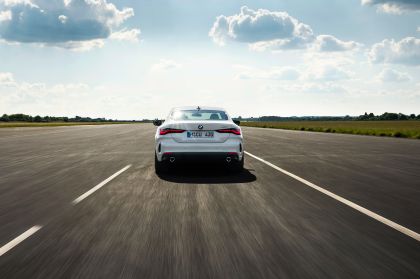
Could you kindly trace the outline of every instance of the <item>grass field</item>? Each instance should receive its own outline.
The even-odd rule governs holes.
[[[420,121],[291,121],[287,122],[241,122],[241,126],[245,126],[265,128],[271,128],[306,131],[354,134],[363,135],[382,136],[399,137],[420,139]]]
[[[89,125],[101,125],[120,124],[132,124],[137,122],[39,122],[41,123],[35,122],[0,122],[0,128],[22,127],[47,127],[64,126],[68,126]]]

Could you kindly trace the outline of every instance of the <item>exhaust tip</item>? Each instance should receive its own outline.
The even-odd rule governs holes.
[[[226,157],[226,162],[230,163],[231,161],[231,157]]]
[[[169,160],[171,163],[175,162],[175,157],[170,157]]]

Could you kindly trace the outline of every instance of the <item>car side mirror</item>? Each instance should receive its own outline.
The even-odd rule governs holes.
[[[240,121],[238,120],[233,120],[234,123],[239,126],[240,125]]]
[[[155,119],[153,122],[153,125],[156,126],[161,126],[163,122],[162,121],[162,120]]]

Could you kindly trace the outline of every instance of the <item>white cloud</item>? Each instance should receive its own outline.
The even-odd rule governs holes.
[[[122,29],[122,30],[115,32],[111,34],[110,38],[114,40],[122,41],[139,42],[139,36],[141,33],[140,29]]]
[[[270,79],[283,80],[295,80],[299,78],[300,76],[300,72],[293,68],[289,67],[286,67],[278,69],[276,68],[271,71],[266,77]]]
[[[294,68],[290,67],[275,67],[270,69],[266,71],[248,67],[244,66],[237,66],[235,67],[241,71],[236,76],[237,79],[257,79],[280,80],[296,80],[300,77],[301,73]]]
[[[263,84],[264,88],[274,88],[269,92],[274,96],[280,94],[283,96],[296,96],[292,98],[304,98],[321,94],[326,94],[330,96],[350,96],[354,94],[355,88],[359,88],[360,84],[357,76],[355,72],[355,62],[351,57],[354,53],[343,53],[339,52],[335,53],[317,52],[307,52],[302,56],[304,62],[292,68],[288,67],[282,68],[273,67],[265,70],[244,66],[234,66],[239,71],[235,79],[251,79],[255,80],[258,79],[263,81],[255,81],[243,83],[248,86],[252,86],[258,84]],[[287,79],[284,74],[289,72],[293,73],[293,78]],[[277,79],[282,82],[276,82]]]
[[[307,48],[312,41],[312,39],[299,37],[295,37],[297,38],[287,39],[279,39],[268,41],[264,41],[253,43],[249,45],[250,49],[256,51],[265,51],[270,50],[274,52],[284,50],[302,49]]]
[[[273,67],[267,70],[263,70],[241,65],[237,65],[234,67],[240,71],[235,77],[237,79],[247,80],[248,79],[263,79],[270,80],[293,81],[299,80],[300,85],[305,84],[322,84],[330,82],[344,81],[353,78],[354,73],[348,70],[342,65],[339,63],[331,63],[323,61],[319,61],[315,60],[310,66],[301,66],[298,68],[289,67]],[[303,70],[298,69],[300,68],[305,68]]]
[[[98,96],[92,96],[96,89],[82,83],[73,83],[49,85],[37,82],[33,83],[22,81],[16,81],[11,73],[0,73],[0,110],[4,113],[12,113],[45,114],[63,115],[75,112],[83,107],[90,106],[98,101]],[[84,99],[84,103],[79,101]]]
[[[97,48],[102,48],[105,44],[104,40],[100,39],[95,39],[97,40],[83,41],[70,41],[63,43],[52,43],[40,44],[38,45],[45,46],[49,46],[67,49],[72,51],[79,52],[83,52],[91,50]]]
[[[4,21],[8,21],[12,20],[12,14],[10,10],[5,10],[7,11],[0,11],[0,22]]]
[[[416,0],[361,0],[362,4],[364,5],[377,6],[379,11],[386,12],[384,13],[398,14],[402,14],[403,12],[410,11],[420,11],[420,2]]]
[[[315,63],[309,67],[304,76],[305,80],[326,81],[335,81],[346,80],[352,78],[354,74],[343,67],[339,65],[333,64],[317,64]]]
[[[383,82],[403,82],[410,81],[411,79],[411,77],[406,73],[400,72],[396,70],[388,68],[385,68],[378,76],[379,80],[380,80]]]
[[[341,81],[355,78],[355,74],[353,71],[356,63],[353,52],[308,52],[303,55],[304,62],[301,67],[304,69],[303,78],[304,80],[313,81]]]
[[[272,11],[264,9],[252,10],[245,6],[241,8],[240,13],[229,16],[220,15],[216,19],[209,33],[214,42],[220,45],[224,45],[230,41],[248,43],[251,50],[258,51],[264,51],[268,50],[275,51],[295,49],[305,49],[313,46],[313,49],[326,52],[354,50],[361,45],[353,41],[344,42],[331,35],[321,35],[316,38],[313,31],[310,26],[301,22],[287,13],[279,11]]]
[[[299,94],[344,94],[350,92],[346,87],[335,82],[325,82],[321,83],[317,82],[316,83],[312,82],[300,82],[302,83],[283,84],[276,86],[268,86],[264,88],[271,91],[280,92],[283,94],[290,94],[294,95]],[[310,95],[305,95],[308,96]]]
[[[217,17],[216,21],[209,33],[213,40],[220,45],[224,45],[228,41],[235,41],[256,44],[255,48],[270,48],[283,49],[304,47],[309,42],[313,40],[313,33],[311,27],[300,22],[285,12],[275,12],[263,9],[253,10],[243,6],[239,14],[228,16],[221,15]]]
[[[337,52],[317,52],[311,51],[313,52],[306,52],[301,56],[308,67],[319,66],[326,65],[327,64],[339,66],[353,65],[356,61],[355,53],[351,51]]]
[[[58,18],[61,23],[64,24],[67,22],[68,18],[68,17],[64,15],[60,15]]]
[[[19,113],[23,113],[33,115],[74,116],[78,115],[92,117],[104,117],[116,119],[140,119],[148,117],[152,118],[161,113],[166,112],[167,107],[161,105],[165,98],[172,96],[163,96],[151,91],[144,87],[137,87],[133,88],[125,85],[118,85],[108,81],[106,86],[98,84],[92,85],[76,82],[52,84],[40,82],[35,83],[22,81],[17,78],[12,85],[7,85],[0,83],[0,112],[8,114]],[[9,82],[14,75],[2,73],[2,80],[6,78]],[[175,102],[179,97],[176,93],[171,100]],[[139,104],[143,104],[142,110],[139,115]],[[191,95],[188,96],[187,100],[191,100]],[[124,94],[120,93],[124,90]]]
[[[71,49],[73,45],[78,49],[91,49],[88,47],[79,47],[80,45],[99,46],[103,45],[98,43],[92,44],[91,42],[98,42],[98,40],[103,40],[113,35],[115,29],[117,28],[129,18],[134,15],[134,10],[131,8],[118,9],[113,3],[109,3],[108,0],[35,0],[0,0],[0,10],[6,10],[0,13],[0,19],[7,22],[0,25],[0,35],[1,39],[8,42],[27,43],[34,43],[39,45],[56,46]],[[123,34],[127,38],[135,33],[135,30],[130,33]],[[123,35],[117,34],[113,37],[121,38]],[[90,42],[86,44],[83,42]]]
[[[318,35],[314,44],[315,49],[322,52],[330,52],[345,51],[349,51],[357,49],[361,47],[361,44],[358,43],[354,41],[343,41],[338,39],[333,36],[329,35]]]
[[[54,85],[50,88],[48,89],[52,92],[58,93],[75,92],[86,92],[91,88],[87,85],[82,83],[72,83],[68,84],[58,84]]]
[[[400,9],[402,8],[397,5],[391,4],[385,3],[387,4],[383,4],[378,7],[378,11],[385,13],[391,14],[400,15],[403,13],[404,9]]]
[[[0,4],[4,4],[6,7],[21,4],[27,5],[33,7],[39,7],[33,3],[32,0],[0,0]]]
[[[180,68],[182,65],[172,60],[162,59],[160,59],[160,61],[152,66],[151,70],[154,71],[164,71]]]
[[[340,94],[347,93],[348,91],[344,86],[336,84],[336,83],[327,82],[322,84],[318,83],[311,83],[303,84],[301,87],[301,91],[305,93],[310,93],[317,94],[315,93],[334,94]]]
[[[16,81],[12,73],[4,73],[0,72],[0,87],[8,87],[8,88],[12,87],[19,92],[29,92],[36,93],[42,91],[48,90],[50,92],[62,92],[70,90],[74,90],[87,89],[90,87],[81,83],[75,84],[69,83],[71,84],[57,84],[50,87],[43,83],[32,83],[26,82]]]
[[[368,54],[369,60],[373,63],[390,63],[395,64],[416,65],[420,65],[420,39],[412,37],[407,37],[398,42],[397,42],[392,39],[391,40],[387,39],[379,43],[373,45],[371,49]]]
[[[13,84],[14,82],[14,78],[12,73],[4,72],[0,72],[0,85],[6,85]]]

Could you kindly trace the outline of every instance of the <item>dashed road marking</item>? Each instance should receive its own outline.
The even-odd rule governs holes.
[[[35,233],[43,227],[38,225],[37,225],[32,227],[23,233],[0,248],[0,257],[7,253],[8,251],[12,249],[26,239]]]
[[[131,167],[131,165],[127,165],[127,166],[117,172],[94,187],[74,200],[71,204],[75,205],[79,203],[86,198],[104,186],[109,182]]]

